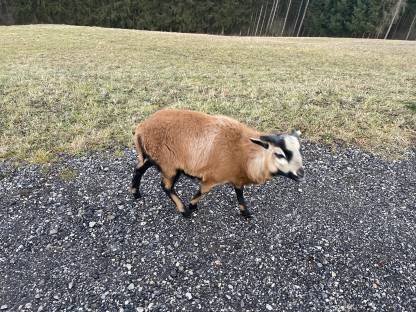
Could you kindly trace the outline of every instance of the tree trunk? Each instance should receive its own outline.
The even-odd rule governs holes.
[[[403,14],[399,16],[397,22],[395,23],[394,30],[391,35],[392,40],[393,38],[397,38],[396,35],[398,29],[402,19],[403,15]]]
[[[298,30],[297,35],[298,38],[299,36],[299,35],[303,25],[304,19],[305,18],[309,3],[309,0],[307,0],[303,14]]]
[[[263,9],[263,5],[262,4],[258,19],[255,32],[254,36],[257,36],[258,27],[260,22],[260,20],[262,13]]]
[[[256,27],[256,23],[258,16],[258,9],[257,11],[255,7],[254,11],[255,9],[253,17],[253,22],[252,24],[250,36],[254,36],[255,31]]]
[[[281,36],[283,36],[285,28],[287,21],[288,16],[290,9],[292,1],[293,0],[289,0],[289,2],[287,10],[284,21],[283,27],[281,32]]]
[[[398,0],[397,5],[396,3],[395,11],[392,18],[388,29],[384,37],[384,39],[388,39],[387,38],[391,30],[393,24],[396,19],[397,16],[401,7],[402,3],[403,0]]]
[[[277,1],[279,0],[275,0],[273,3],[273,5],[271,9],[268,21],[266,25],[266,32],[270,29],[270,25],[272,21],[272,18],[275,7],[277,5]]]
[[[293,37],[295,33],[296,29],[296,26],[298,22],[298,20],[300,16],[301,10],[303,5],[303,1],[305,0],[302,0],[300,5],[299,8],[295,22],[295,23],[292,30],[291,36]]]
[[[265,11],[264,9],[264,13],[262,22],[259,34],[261,37],[261,35],[263,28],[267,13],[268,2],[267,0]]]
[[[407,34],[406,37],[405,41],[406,40],[408,40],[413,26],[415,22],[416,18],[416,12],[415,15],[412,21]]]
[[[276,4],[273,14],[269,28],[271,32],[272,29],[272,25],[273,26],[277,10],[278,10],[279,2],[279,0],[277,0],[276,3]]]
[[[252,12],[251,16],[250,21],[247,32],[247,36],[249,36],[250,32],[253,19],[254,12],[253,14]]]
[[[266,34],[269,27],[270,22],[273,10],[274,10],[275,2],[275,0],[273,0],[273,2],[270,12],[266,25],[266,26],[265,30]]]

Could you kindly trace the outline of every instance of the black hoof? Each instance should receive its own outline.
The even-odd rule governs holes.
[[[138,188],[130,187],[130,191],[133,195],[134,198],[137,199],[141,198],[141,195]]]
[[[248,219],[252,218],[252,214],[247,210],[243,210],[241,211],[240,212],[241,216],[242,216],[247,219]]]
[[[183,217],[186,218],[190,218],[192,214],[192,211],[189,209],[188,209],[183,212],[182,213]]]
[[[133,194],[134,199],[140,199],[141,197],[141,195],[139,191],[138,191],[134,193]]]
[[[189,210],[194,211],[196,211],[198,208],[199,207],[195,204],[189,204]]]

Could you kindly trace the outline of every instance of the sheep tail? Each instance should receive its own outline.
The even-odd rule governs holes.
[[[143,142],[141,136],[140,130],[140,126],[138,126],[133,132],[133,139],[136,151],[138,163],[141,165],[143,164],[146,157],[146,154],[143,146]]]

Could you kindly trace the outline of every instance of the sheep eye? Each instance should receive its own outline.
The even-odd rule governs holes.
[[[285,159],[286,158],[284,154],[282,154],[274,153],[275,156],[280,159]]]

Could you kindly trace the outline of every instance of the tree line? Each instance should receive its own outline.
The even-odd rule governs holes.
[[[311,36],[356,37],[416,40],[416,0],[238,0],[111,0],[0,0],[0,25],[48,23],[80,25],[151,30],[253,36]]]

